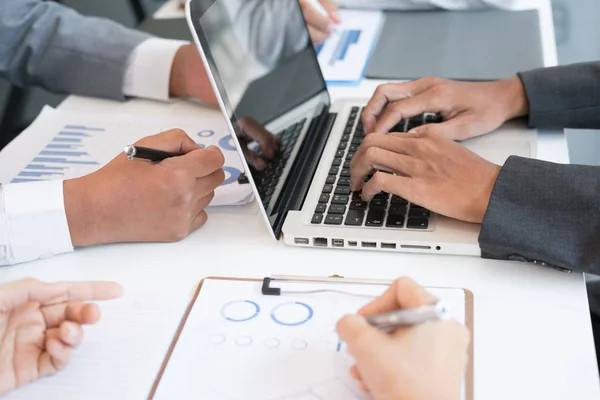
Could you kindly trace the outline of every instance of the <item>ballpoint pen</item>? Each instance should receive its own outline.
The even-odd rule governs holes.
[[[366,317],[368,323],[377,328],[386,332],[392,332],[402,327],[410,326],[430,321],[444,319],[448,314],[448,309],[444,302],[440,301],[433,304],[412,308],[397,310],[392,312]]]
[[[124,148],[125,154],[129,160],[133,160],[134,158],[148,160],[154,162],[159,162],[164,160],[168,158],[175,157],[183,155],[183,153],[176,153],[163,151],[145,147],[129,145]]]
[[[322,15],[328,18],[329,18],[329,14],[327,10],[323,7],[319,0],[304,0],[309,4],[317,11]],[[340,34],[339,33],[338,29],[334,26],[334,31],[336,34]]]

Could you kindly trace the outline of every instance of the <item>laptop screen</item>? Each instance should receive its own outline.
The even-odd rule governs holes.
[[[222,101],[224,111],[230,120],[249,167],[249,172],[258,190],[263,205],[273,228],[277,218],[287,212],[280,198],[285,192],[286,183],[296,179],[293,165],[297,158],[301,157],[303,145],[312,140],[321,133],[315,131],[319,118],[325,114],[330,102],[325,83],[297,0],[193,0],[189,3],[191,20]]]

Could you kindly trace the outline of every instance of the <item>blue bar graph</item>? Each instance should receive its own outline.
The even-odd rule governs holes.
[[[20,178],[21,177],[42,177],[58,175],[64,175],[64,173],[58,172],[33,172],[23,171],[19,173]]]
[[[11,183],[20,183],[29,182],[42,181],[45,179],[25,179],[15,178],[11,180]]]
[[[75,125],[67,125],[63,128],[65,129],[78,130],[96,131],[101,132],[106,130],[102,128],[87,127],[85,126]]]
[[[26,166],[25,169],[40,170],[50,170],[59,171],[68,169],[68,167],[53,167],[47,166],[40,164],[30,164]]]
[[[85,156],[90,154],[83,152],[60,151],[50,150],[44,150],[39,153],[40,155],[55,156],[63,156],[80,157]]]
[[[48,163],[69,164],[91,165],[100,165],[100,163],[93,161],[72,161],[65,158],[53,158],[37,157],[33,159],[33,162]]]
[[[58,135],[65,136],[69,136],[86,137],[91,137],[93,136],[82,132],[66,132],[62,131],[58,133],[60,134]]]
[[[49,144],[45,147],[48,149],[68,149],[75,150],[80,148],[83,147],[82,145],[78,144]]]
[[[63,142],[74,143],[78,143],[82,142],[82,139],[76,138],[55,138],[51,141],[56,142]]]
[[[330,66],[333,66],[336,62],[344,60],[350,47],[354,44],[358,43],[361,35],[362,31],[358,30],[346,30],[341,33],[341,37],[335,50],[334,51],[329,63]]]

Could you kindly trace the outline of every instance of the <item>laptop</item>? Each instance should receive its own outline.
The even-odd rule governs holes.
[[[465,223],[441,216],[399,197],[381,192],[368,204],[349,189],[350,161],[366,135],[359,117],[368,99],[346,99],[332,103],[297,0],[191,0],[186,7],[187,20],[231,133],[232,151],[238,151],[246,171],[245,177],[252,186],[262,216],[272,236],[294,246],[346,249],[472,255],[480,255],[478,240],[481,225]],[[512,154],[534,158],[536,151],[536,131],[526,129],[523,123],[511,123],[496,132],[462,143],[490,161],[501,164]],[[259,144],[248,140],[247,126],[264,128],[279,140],[279,150],[275,158],[258,167],[255,158],[263,156]],[[432,114],[425,114],[397,124],[394,131],[405,131],[425,122],[434,121],[439,117]],[[264,136],[254,135],[265,144]]]

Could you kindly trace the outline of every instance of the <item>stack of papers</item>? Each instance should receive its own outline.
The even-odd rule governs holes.
[[[215,192],[215,197],[210,206],[246,204],[253,199],[251,186],[247,184],[240,184],[237,179],[243,171],[243,166],[222,114],[215,110],[206,110],[199,114],[197,118],[184,118],[118,115],[86,114],[54,110],[50,107],[45,107],[33,124],[21,134],[0,153],[0,183],[18,183],[57,179],[68,179],[90,174],[109,162],[123,150],[125,146],[132,144],[142,138],[175,128],[183,129],[196,142],[203,147],[214,145],[220,147],[225,157],[225,181]]]

